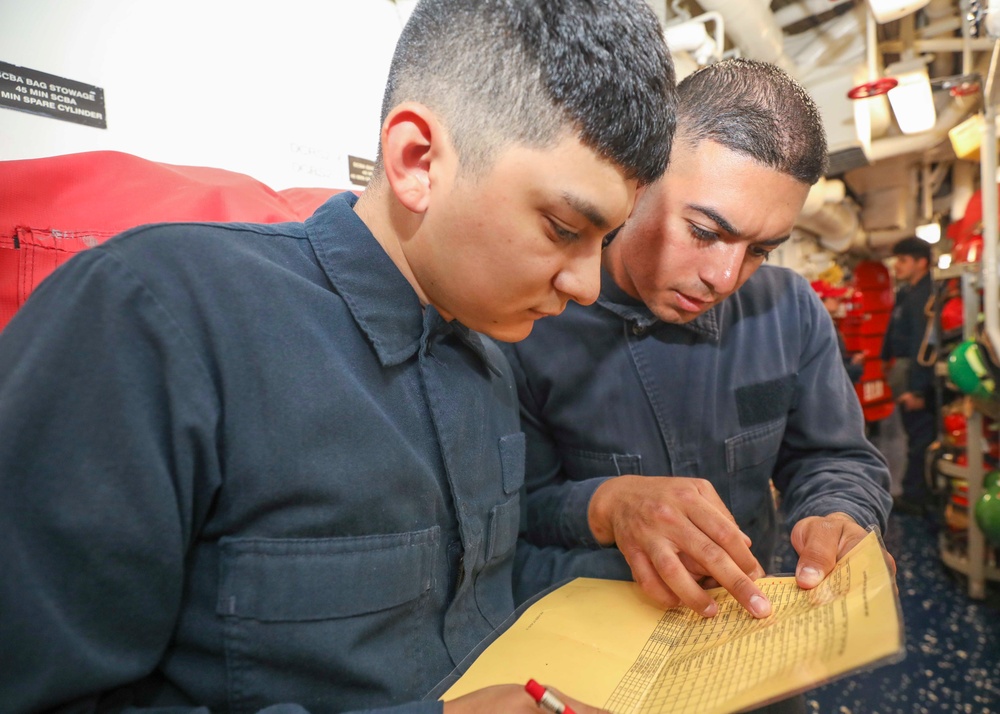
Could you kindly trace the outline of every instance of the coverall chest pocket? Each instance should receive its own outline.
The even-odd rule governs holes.
[[[280,690],[288,685],[290,671],[305,688],[297,694],[308,694],[312,686],[333,693],[337,685],[331,678],[344,682],[365,681],[382,668],[378,663],[398,650],[399,642],[420,643],[422,622],[422,608],[434,583],[434,565],[441,538],[438,526],[424,530],[394,534],[314,539],[276,539],[244,538],[224,539],[220,544],[220,585],[216,611],[224,620],[224,643],[227,659],[229,700],[234,711],[255,711],[276,698],[296,694]],[[419,661],[404,670],[409,677],[435,676],[421,671]]]
[[[752,467],[758,467],[769,462],[775,462],[784,436],[785,419],[777,419],[727,439],[725,443],[726,452],[727,469],[731,474]],[[766,469],[769,477],[771,469]]]
[[[764,424],[726,440],[726,457],[728,474],[731,511],[741,527],[746,528],[774,508],[771,494],[770,483],[784,435],[785,419],[781,418]]]

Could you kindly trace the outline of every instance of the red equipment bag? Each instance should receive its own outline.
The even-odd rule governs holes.
[[[863,261],[855,267],[853,283],[855,289],[846,316],[840,325],[847,349],[851,351],[863,351],[866,355],[865,368],[860,381],[855,387],[866,422],[874,422],[888,417],[894,409],[894,398],[883,373],[880,354],[894,303],[893,285],[890,275],[884,265],[876,261]]]
[[[247,175],[216,168],[169,165],[118,152],[100,151],[43,158],[0,162],[0,331],[38,285],[57,267],[77,253],[94,246],[123,231],[142,224],[177,221],[240,222],[270,223],[303,220],[339,189],[293,189],[277,192]]]

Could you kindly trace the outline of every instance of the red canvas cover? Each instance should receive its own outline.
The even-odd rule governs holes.
[[[151,161],[122,152],[100,151],[33,159],[0,162],[0,330],[4,327],[31,292],[52,271],[75,254],[100,243],[125,230],[146,223],[177,221],[237,221],[267,223],[305,220],[325,199],[341,190],[315,188],[275,191],[250,176],[217,168],[174,165]]]
[[[894,303],[893,284],[887,268],[879,261],[862,261],[855,267],[853,284],[855,289],[847,314],[840,326],[845,339],[845,345],[849,351],[862,351],[866,353],[865,368],[859,383],[854,385],[867,422],[879,421],[888,417],[894,409],[894,398],[882,371],[881,351]]]

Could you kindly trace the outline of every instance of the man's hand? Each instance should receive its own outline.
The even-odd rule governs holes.
[[[832,570],[838,559],[842,557],[867,535],[868,531],[844,513],[834,513],[823,517],[816,516],[804,518],[795,525],[791,533],[791,543],[799,557],[796,573],[797,584],[804,589],[812,589]],[[891,570],[895,575],[895,562],[891,555],[886,553]]]
[[[925,408],[925,402],[924,398],[912,392],[905,392],[898,397],[896,401],[907,411],[921,410]]]
[[[492,686],[469,693],[444,704],[444,714],[538,714],[541,710],[534,700],[525,690],[523,685],[508,684]],[[556,690],[548,689],[577,714],[608,714],[605,710],[586,705],[564,696]]]
[[[727,590],[755,617],[767,617],[772,606],[753,581],[765,573],[749,549],[750,540],[737,526],[734,518],[708,480],[682,477],[651,477],[627,475],[609,479],[598,488],[590,502],[588,516],[592,531],[600,544],[617,546],[629,563],[634,578],[646,594],[666,609],[682,603],[707,618],[717,614],[718,605],[698,581],[708,576]]]

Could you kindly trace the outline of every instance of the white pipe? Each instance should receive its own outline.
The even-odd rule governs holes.
[[[795,61],[799,67],[800,76],[805,76],[814,66],[830,63],[828,57],[832,52],[839,58],[845,56],[857,56],[865,52],[864,39],[859,35],[857,19],[850,13],[839,17],[823,26],[823,31],[815,34],[811,42],[802,50],[795,54]]]
[[[826,13],[842,4],[853,0],[799,0],[798,2],[785,6],[774,12],[775,20],[780,27],[784,28],[802,20]]]
[[[858,101],[855,107],[855,125],[860,128],[863,124],[858,113],[867,112],[868,135],[865,147],[866,154],[870,154],[870,147],[873,140],[885,136],[892,122],[892,117],[887,96],[881,95]],[[862,10],[865,20],[865,52],[867,71],[866,81],[873,81],[881,77],[881,69],[879,62],[877,35],[877,23],[868,3],[862,3]]]
[[[969,201],[974,193],[974,177],[975,171],[973,163],[968,161],[957,161],[952,164],[952,183],[950,215],[952,221],[959,221],[964,215]]]
[[[931,0],[923,10],[927,24],[917,30],[917,35],[922,41],[931,38],[938,38],[943,35],[951,36],[955,31],[959,30],[962,23],[961,15],[956,15],[954,4],[954,0]],[[930,63],[931,77],[944,76],[954,73],[954,66],[952,58],[945,53],[939,53]],[[963,41],[961,47],[967,46],[967,41]]]
[[[960,29],[962,21],[959,17],[950,17],[935,21],[918,29],[917,34],[922,39],[938,37],[947,33],[949,34]]]
[[[671,53],[684,51],[690,53],[700,65],[708,64],[710,59],[717,60],[721,59],[725,41],[724,20],[720,13],[712,11],[701,14],[695,17],[665,26],[663,32],[665,40]],[[709,38],[707,28],[709,22],[713,22],[714,38]]]
[[[868,80],[873,81],[881,76],[877,61],[878,56],[877,29],[875,19],[868,4],[865,4],[866,26],[866,54],[868,73]]]
[[[994,46],[985,92],[986,100],[984,130],[980,154],[981,175],[980,180],[983,216],[983,256],[982,263],[984,316],[986,334],[995,352],[1000,345],[1000,291],[998,285],[997,243],[998,239],[998,204],[997,181],[996,72],[1000,47],[1000,40]]]
[[[817,236],[822,246],[836,253],[844,253],[858,240],[858,236],[862,233],[858,213],[854,208],[843,204],[827,204],[813,215],[806,217],[800,217],[796,222],[796,227],[809,231]]]
[[[724,17],[729,37],[747,56],[775,64],[793,75],[799,75],[798,68],[784,50],[782,31],[766,4],[744,0],[700,0],[699,4],[705,11],[716,11]]]
[[[714,40],[716,49],[715,54],[717,59],[720,59],[725,47],[725,40],[724,19],[720,12],[713,11],[708,11],[691,19],[705,23],[712,21],[713,25]]]
[[[933,215],[933,192],[931,170],[931,166],[926,163],[920,166],[920,191],[921,207],[918,224],[931,219]]]
[[[948,17],[954,16],[955,12],[954,4],[954,0],[931,0],[922,10],[930,25],[938,21]],[[952,29],[958,29],[957,25]]]
[[[1000,4],[994,0],[987,3],[985,19],[985,28],[988,35],[993,38],[1000,36]]]
[[[963,38],[930,38],[926,39],[917,39],[910,43],[898,40],[885,41],[879,44],[879,50],[883,53],[901,54],[908,50],[912,50],[917,53],[944,52],[962,52],[967,45],[972,49],[984,51],[991,49],[993,45],[993,40],[989,38],[971,39],[967,41]]]
[[[971,24],[969,20],[969,0],[961,0],[960,5],[960,11],[963,19],[962,24],[962,71],[963,75],[969,74],[972,70]]]
[[[998,277],[997,249],[998,231],[997,159],[996,94],[996,74],[1000,45],[999,41],[994,45],[985,87],[985,115],[983,138],[980,152],[981,186],[983,217],[983,254],[981,263],[985,336],[995,353],[1000,341],[1000,305],[998,301]],[[970,526],[968,533],[969,593],[971,597],[982,599],[985,595],[984,565],[985,559],[984,537],[981,530]],[[972,504],[981,497],[980,477],[983,472],[981,451],[972,452],[972,446],[979,440],[981,415],[977,409],[969,418],[969,428],[977,430],[969,434],[969,499]],[[966,337],[971,329],[971,322],[966,319]],[[967,298],[966,306],[972,301]]]
[[[822,178],[812,186],[796,222],[796,227],[809,231],[817,236],[822,246],[836,253],[847,252],[862,231],[856,206],[845,202],[846,188],[842,180]]]
[[[822,176],[816,183],[811,186],[799,215],[800,219],[810,217],[820,211],[826,204],[842,202],[846,195],[846,187],[843,181],[838,179],[829,179]]]

